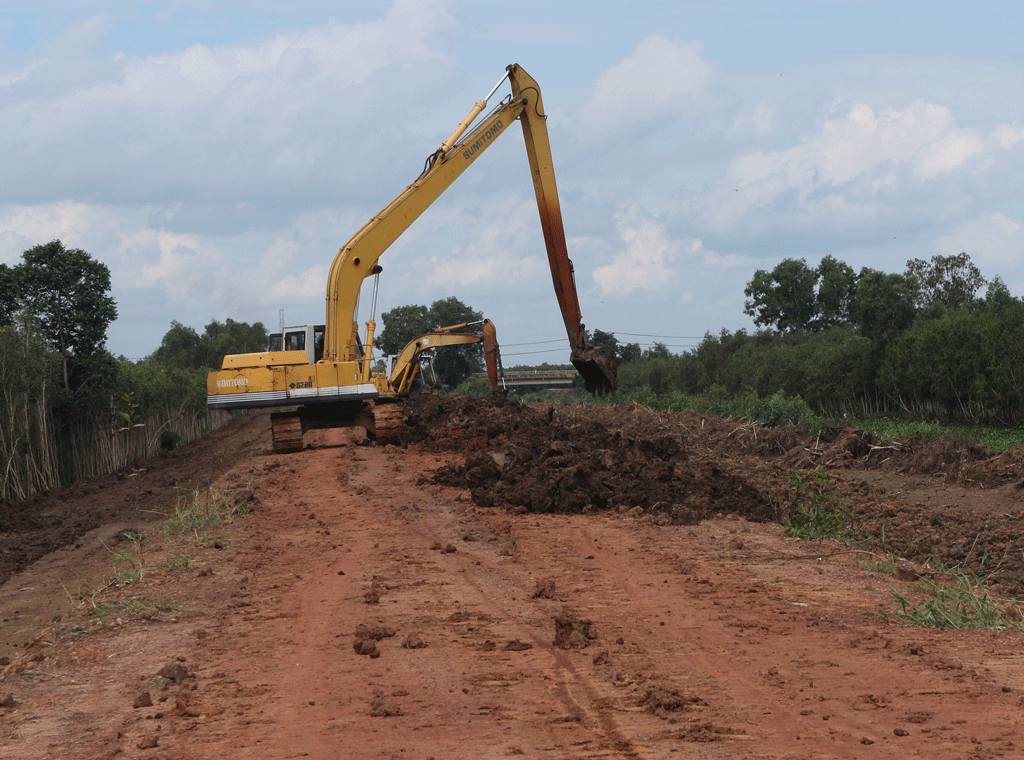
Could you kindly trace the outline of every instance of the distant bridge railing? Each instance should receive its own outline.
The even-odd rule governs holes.
[[[505,386],[510,389],[519,388],[549,388],[570,387],[577,376],[576,370],[537,370],[535,371],[513,371],[504,373]],[[487,378],[486,373],[475,373],[473,377]]]

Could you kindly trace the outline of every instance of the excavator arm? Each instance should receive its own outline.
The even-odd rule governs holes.
[[[354,361],[359,357],[353,322],[360,288],[364,279],[380,271],[377,262],[382,253],[517,119],[521,121],[556,295],[571,345],[571,360],[583,377],[587,389],[598,394],[614,390],[617,384],[615,355],[611,349],[595,347],[589,343],[581,316],[571,262],[568,257],[539,85],[520,67],[514,63],[505,70],[513,93],[480,120],[474,128],[469,128],[486,106],[486,99],[478,102],[452,135],[429,159],[421,175],[354,235],[338,252],[328,274],[326,312],[325,359],[333,362]]]

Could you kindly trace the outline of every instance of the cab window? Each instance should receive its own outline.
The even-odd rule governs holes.
[[[325,326],[319,325],[314,328],[314,362],[318,362],[323,358],[324,350],[324,344]]]

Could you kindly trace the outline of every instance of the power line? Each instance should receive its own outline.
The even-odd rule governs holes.
[[[502,352],[502,356],[513,356],[532,355],[537,354],[548,353],[561,352],[566,349],[562,348],[559,349],[550,349],[538,351],[535,351],[512,353],[505,354],[507,353]],[[528,344],[519,344],[522,345],[530,345]]]
[[[654,335],[613,332],[612,334],[619,335],[624,335],[634,337],[646,337],[655,338],[699,340],[703,340],[704,336],[674,336]]]
[[[563,342],[567,342],[569,340],[566,338],[561,338],[561,339],[541,341],[533,341],[524,343],[502,344],[511,347],[534,345],[546,344]]]

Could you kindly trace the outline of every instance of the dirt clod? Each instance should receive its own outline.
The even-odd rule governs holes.
[[[136,743],[136,747],[139,749],[151,749],[158,746],[160,737],[156,732],[145,736]]]
[[[549,579],[547,580],[538,580],[532,594],[532,598],[542,598],[551,599],[555,598],[555,582]]]
[[[419,649],[426,648],[428,644],[419,633],[413,632],[402,642],[402,647],[406,649]]]
[[[638,706],[644,707],[651,712],[670,712],[683,711],[699,705],[703,706],[707,704],[704,700],[697,696],[683,693],[676,689],[658,684],[647,688],[645,694],[638,702]]]
[[[140,708],[154,705],[152,699],[150,692],[144,691],[136,697],[133,703],[133,708]]]
[[[577,618],[573,612],[564,611],[553,618],[555,626],[555,636],[553,642],[554,646],[564,649],[582,649],[590,646],[592,640],[597,639],[597,634],[592,628],[592,620]]]
[[[372,658],[377,658],[381,655],[375,642],[371,640],[356,638],[353,643],[353,648],[356,654],[368,656]]]
[[[380,641],[386,638],[394,637],[396,634],[396,629],[385,625],[375,625],[359,624],[354,631],[354,635],[356,639],[360,639],[376,641]]]
[[[373,717],[391,717],[402,715],[401,707],[396,701],[386,698],[382,695],[377,695],[371,700],[370,707],[370,715]]]
[[[182,683],[189,675],[188,669],[180,662],[174,661],[161,668],[157,675],[169,682],[176,684]]]

